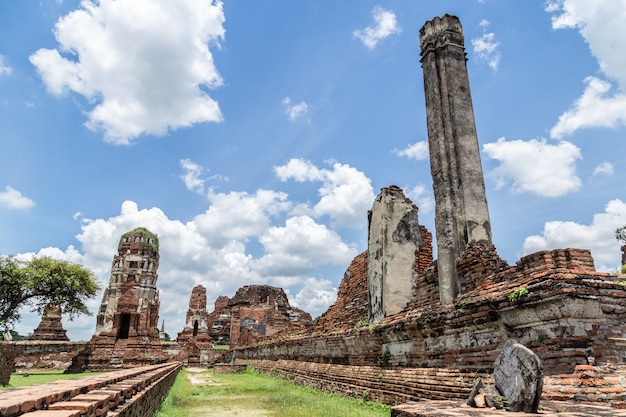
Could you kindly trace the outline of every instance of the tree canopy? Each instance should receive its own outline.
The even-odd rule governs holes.
[[[29,306],[39,313],[50,303],[56,303],[61,307],[62,313],[69,315],[70,320],[80,314],[91,314],[84,303],[95,296],[100,288],[92,272],[80,265],[47,257],[36,257],[29,261],[19,260],[12,256],[0,256],[0,323],[9,326],[20,319],[20,308]]]

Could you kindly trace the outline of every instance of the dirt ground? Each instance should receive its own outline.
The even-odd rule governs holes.
[[[270,417],[269,411],[262,409],[250,409],[242,407],[237,404],[241,402],[241,396],[231,396],[229,397],[221,397],[220,403],[211,404],[189,410],[189,417],[200,416],[226,416],[249,417]],[[187,368],[187,372],[186,376],[193,385],[214,386],[222,386],[212,378],[212,371],[204,368]],[[225,402],[229,405],[224,405]]]

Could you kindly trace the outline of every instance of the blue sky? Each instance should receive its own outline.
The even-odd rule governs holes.
[[[419,30],[425,21],[447,13],[459,16],[464,28],[470,80],[495,245],[501,256],[513,265],[520,256],[542,249],[573,247],[590,248],[598,270],[611,271],[619,267],[620,251],[613,231],[626,223],[625,167],[626,139],[626,0],[503,1],[485,0],[306,1],[108,0],[94,1],[45,0],[0,3],[0,254],[21,256],[48,255],[80,263],[93,270],[106,287],[119,236],[137,226],[147,227],[160,237],[160,314],[171,336],[182,330],[191,290],[197,283],[206,286],[210,311],[218,295],[232,296],[244,284],[269,284],[285,288],[292,302],[317,317],[335,300],[337,286],[352,258],[367,248],[367,212],[380,188],[398,184],[419,207],[419,221],[434,234],[434,206],[428,158],[422,72],[419,62]],[[64,324],[72,340],[89,339],[95,327],[95,317],[82,317]],[[17,331],[27,335],[38,325],[39,317],[25,310]],[[102,295],[89,304],[95,312]]]

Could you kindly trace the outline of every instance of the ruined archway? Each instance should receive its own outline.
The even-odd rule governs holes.
[[[130,313],[122,313],[120,316],[120,322],[118,330],[118,335],[117,339],[128,339],[129,334],[130,322]]]

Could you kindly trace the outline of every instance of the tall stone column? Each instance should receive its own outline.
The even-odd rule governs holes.
[[[423,70],[431,170],[436,207],[435,219],[438,256],[437,263],[441,303],[451,303],[460,290],[456,267],[456,263],[468,243],[475,242],[491,243],[491,230],[470,90],[464,46],[464,37],[461,24],[457,17],[446,15],[426,22],[420,31],[421,62]]]
[[[368,313],[370,322],[380,322],[388,315],[397,313],[404,309],[413,298],[413,285],[416,272],[417,254],[422,243],[421,230],[418,220],[418,208],[406,197],[401,189],[393,185],[382,189],[380,194],[375,198],[372,208],[368,214]]]

